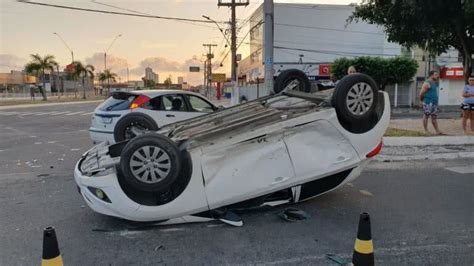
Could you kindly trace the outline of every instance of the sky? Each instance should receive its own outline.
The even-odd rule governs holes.
[[[190,83],[196,85],[202,83],[202,74],[187,72],[190,65],[202,66],[206,49],[201,44],[210,43],[219,45],[214,49],[215,59],[217,66],[223,60],[223,68],[215,67],[213,71],[229,73],[229,58],[223,59],[229,48],[225,48],[225,39],[214,24],[186,23],[159,19],[143,18],[68,10],[20,3],[14,0],[0,0],[0,72],[10,72],[10,70],[21,70],[28,61],[30,54],[54,55],[58,63],[63,67],[72,61],[71,55],[68,49],[54,32],[58,33],[73,51],[75,60],[94,65],[97,73],[104,69],[104,53],[117,35],[121,34],[107,53],[107,67],[119,75],[122,82],[127,81],[127,67],[129,71],[129,80],[140,80],[144,73],[144,68],[149,66],[158,74],[161,82],[171,74],[174,83],[179,75]],[[226,7],[217,7],[217,0],[126,0],[117,1],[104,0],[33,0],[35,2],[131,13],[102,4],[110,5],[152,15],[199,19],[206,15],[217,21],[229,21],[231,11]],[[244,21],[264,0],[250,0],[250,6],[237,8],[237,20]],[[274,2],[326,4],[349,4],[357,1],[335,0],[331,1],[317,0],[293,0],[278,1]],[[243,43],[238,52],[245,57],[249,52],[249,46]],[[239,31],[238,36],[243,37],[249,30],[248,24]]]

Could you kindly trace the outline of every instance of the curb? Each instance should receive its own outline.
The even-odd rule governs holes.
[[[439,160],[446,159],[444,160],[465,159],[474,159],[474,152],[459,152],[455,153],[451,153],[431,154],[423,154],[400,156],[402,155],[384,155],[382,154],[375,157],[374,160],[380,162],[393,162],[414,161],[435,160]]]
[[[435,136],[433,137],[384,137],[384,146],[389,147],[414,146],[435,146],[458,145],[474,145],[474,136]]]
[[[100,100],[82,101],[62,102],[45,103],[35,104],[24,104],[14,105],[0,106],[0,110],[16,109],[21,108],[39,107],[50,106],[65,105],[80,104],[95,103],[99,103],[104,101],[105,99],[104,100]]]

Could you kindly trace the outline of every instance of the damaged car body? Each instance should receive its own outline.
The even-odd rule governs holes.
[[[164,224],[206,221],[217,219],[225,221],[229,210],[263,206],[273,206],[304,201],[333,190],[358,177],[369,160],[379,152],[382,146],[382,137],[389,124],[390,108],[388,94],[378,90],[374,81],[366,75],[356,74],[343,78],[329,98],[298,88],[298,81],[289,80],[285,89],[275,94],[199,117],[168,125],[155,132],[149,132],[129,140],[112,145],[105,143],[99,144],[84,154],[77,164],[74,173],[79,190],[89,207],[99,213],[134,221],[160,221]]]

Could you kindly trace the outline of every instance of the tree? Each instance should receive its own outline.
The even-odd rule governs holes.
[[[144,87],[149,88],[154,88],[156,84],[154,80],[147,80],[149,79],[142,78],[142,79],[144,83]]]
[[[117,74],[113,73],[108,69],[105,69],[104,72],[100,73],[98,77],[99,81],[101,81],[103,85],[105,81],[107,81],[108,89],[108,93],[110,93],[110,81],[115,82],[116,82],[117,78],[118,78]]]
[[[448,48],[453,47],[460,51],[463,57],[464,73],[466,80],[473,71],[472,55],[474,51],[474,0],[457,0],[453,1],[437,0],[422,0],[418,1],[410,0],[363,0],[361,4],[356,7],[353,15],[349,18],[349,22],[353,21],[362,20],[374,24],[382,25],[387,33],[389,41],[396,42],[408,48],[418,46],[426,50],[432,55],[438,55],[447,51]]]
[[[94,76],[94,70],[95,70],[94,66],[90,65],[86,65],[84,66],[80,61],[76,61],[74,62],[73,63],[73,76],[82,80],[83,94],[83,99],[87,99],[86,98],[85,79],[88,78],[93,82]]]
[[[169,89],[172,84],[172,77],[171,75],[164,81],[164,85]]]
[[[404,57],[388,58],[390,59],[379,57],[359,57],[354,59],[342,58],[336,60],[331,68],[331,72],[335,74],[339,79],[347,74],[347,69],[351,66],[355,66],[358,72],[366,74],[372,77],[377,83],[381,90],[385,90],[386,85],[406,82],[413,78],[416,74],[418,67],[418,63],[413,59]]]
[[[29,74],[35,75],[37,77],[42,79],[43,83],[43,85],[40,91],[42,95],[44,101],[46,101],[47,97],[45,89],[46,82],[45,79],[45,70],[50,70],[52,74],[54,72],[54,68],[58,66],[58,63],[54,60],[54,56],[50,55],[46,55],[42,57],[38,54],[30,54],[32,61],[26,64],[25,68],[25,72]]]

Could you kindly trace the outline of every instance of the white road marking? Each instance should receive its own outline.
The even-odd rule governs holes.
[[[70,116],[80,114],[81,114],[84,112],[82,111],[78,112],[75,112],[67,114],[65,115]]]
[[[89,115],[95,113],[93,112],[90,112],[86,113],[80,115],[82,116]]]
[[[18,115],[23,116],[27,116],[35,114],[35,112],[23,112],[25,113],[21,113]]]
[[[41,142],[35,142],[34,144],[38,145],[43,143]]]
[[[15,115],[19,113],[17,112],[0,112],[0,115],[8,116],[11,115]]]
[[[53,114],[54,116],[62,114],[66,114],[70,112],[71,111],[66,111],[64,112],[59,112],[55,114]]]
[[[37,112],[39,113],[35,113],[34,116],[39,116],[52,113],[53,112]]]
[[[474,165],[470,165],[472,166],[458,167],[451,167],[445,169],[447,170],[461,174],[474,174]]]
[[[51,144],[53,144],[57,142],[58,141],[49,141],[46,143]]]

